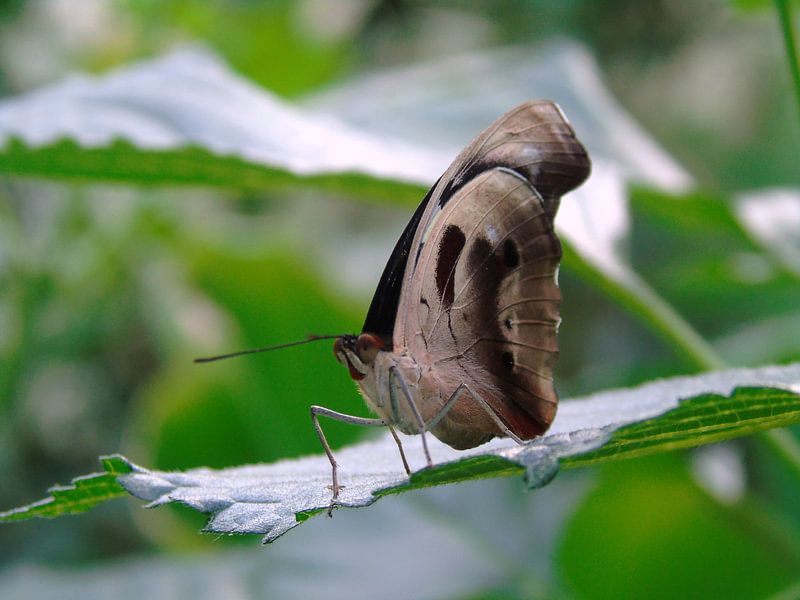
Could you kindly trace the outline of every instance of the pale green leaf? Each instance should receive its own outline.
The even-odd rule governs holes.
[[[338,504],[344,507],[368,506],[381,496],[429,486],[504,475],[524,474],[528,488],[544,486],[556,475],[560,466],[573,467],[711,443],[800,422],[800,363],[789,366],[734,370],[661,380],[633,388],[603,392],[584,398],[564,401],[549,433],[520,447],[507,440],[496,440],[473,450],[459,452],[435,441],[431,446],[435,467],[424,468],[419,436],[403,438],[413,472],[410,478],[405,475],[390,435],[336,451],[343,487]],[[218,533],[261,533],[268,542],[330,506],[330,466],[324,454],[266,465],[253,465],[217,470],[203,468],[180,472],[163,472],[144,469],[119,456],[106,459],[121,486],[135,496],[148,501],[150,507],[179,502],[211,516],[206,531]],[[4,514],[4,521],[38,515],[36,504]]]
[[[68,514],[76,514],[88,511],[95,506],[108,500],[125,495],[125,490],[118,482],[118,476],[130,473],[132,469],[125,459],[115,456],[101,458],[101,462],[105,472],[92,474],[75,478],[68,486],[55,486],[49,489],[51,496],[40,501],[15,509],[0,513],[0,522],[20,521],[36,517],[45,518],[52,518]]]

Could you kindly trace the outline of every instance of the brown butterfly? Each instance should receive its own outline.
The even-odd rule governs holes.
[[[496,437],[509,437],[521,444],[545,432],[554,418],[558,401],[551,374],[558,355],[557,335],[561,295],[556,278],[562,253],[553,225],[561,196],[580,185],[590,174],[590,158],[557,105],[548,101],[531,101],[514,108],[485,129],[461,153],[424,198],[399,239],[382,276],[360,335],[337,336],[333,351],[358,385],[375,419],[345,415],[320,406],[311,406],[313,424],[332,466],[333,507],[340,492],[336,462],[318,421],[320,415],[358,425],[388,427],[397,443],[406,472],[411,473],[395,428],[406,434],[421,434],[427,464],[432,465],[425,434],[429,433],[456,449],[469,449]]]

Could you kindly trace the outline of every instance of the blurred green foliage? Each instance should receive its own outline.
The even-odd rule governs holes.
[[[690,479],[685,462],[678,455],[663,455],[646,461],[623,462],[603,470],[597,486],[586,498],[571,520],[558,551],[564,577],[577,596],[583,598],[672,598],[677,597],[720,598],[765,597],[777,592],[795,580],[799,546],[788,547],[778,535],[766,535],[762,527],[756,531],[746,515],[711,498]]]
[[[631,258],[635,271],[647,274],[647,279],[681,314],[686,315],[705,337],[712,339],[738,329],[743,322],[760,320],[792,312],[797,306],[797,277],[749,237],[735,217],[736,204],[726,198],[697,194],[677,199],[651,190],[639,189],[631,194],[632,223]],[[781,362],[792,357],[776,356],[769,362]],[[762,301],[769,296],[770,302]]]
[[[326,83],[345,72],[353,61],[354,50],[350,38],[336,39],[314,35],[312,31],[304,30],[304,22],[293,2],[259,2],[215,0],[211,2],[198,2],[191,0],[181,0],[172,2],[144,1],[124,2],[137,21],[145,44],[138,46],[139,51],[147,52],[174,36],[176,31],[190,39],[197,39],[211,45],[225,56],[234,68],[249,78],[282,95],[293,96]],[[324,21],[331,16],[322,14],[318,17]]]

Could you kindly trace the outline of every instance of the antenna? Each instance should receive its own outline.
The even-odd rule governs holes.
[[[301,345],[321,340],[337,339],[342,335],[308,335],[306,339],[287,343],[270,346],[261,348],[244,350],[226,354],[208,357],[197,358],[192,361],[195,363],[207,363],[239,356],[264,352]]]

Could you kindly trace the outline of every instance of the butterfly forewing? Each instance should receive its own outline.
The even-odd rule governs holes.
[[[547,212],[554,218],[560,197],[582,183],[589,175],[590,165],[587,153],[575,137],[574,132],[556,104],[548,101],[535,101],[518,106],[501,117],[475,138],[456,159],[437,186],[443,190],[444,197],[483,170],[499,166],[509,167],[530,182],[544,201]]]

